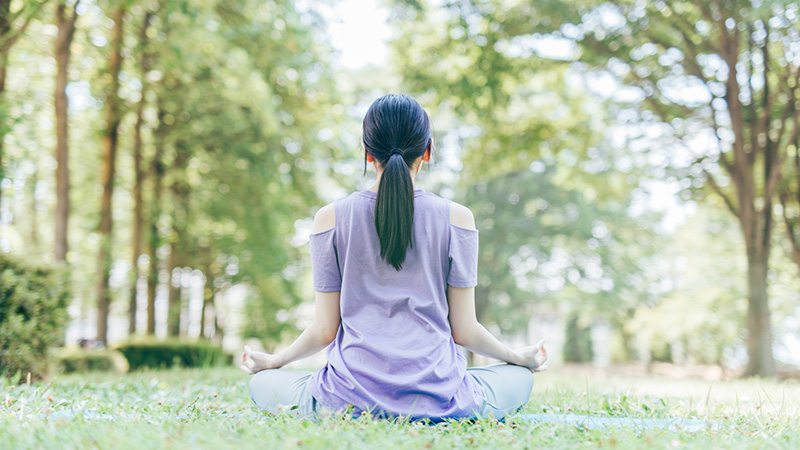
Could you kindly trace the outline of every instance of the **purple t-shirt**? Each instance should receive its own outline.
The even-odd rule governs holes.
[[[339,411],[353,404],[355,412],[368,411],[421,418],[443,418],[472,417],[481,408],[484,398],[480,386],[466,371],[466,360],[454,343],[448,318],[447,287],[471,287],[477,284],[478,231],[451,225],[449,201],[434,194],[415,190],[412,247],[408,249],[401,271],[397,271],[380,257],[380,246],[374,222],[375,192],[362,190],[335,202],[335,227],[310,236],[314,287],[316,291],[341,292],[340,302],[341,324],[336,337],[327,350],[327,364],[313,375],[309,383],[311,394],[324,407]]]

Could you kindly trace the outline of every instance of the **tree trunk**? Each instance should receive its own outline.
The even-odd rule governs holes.
[[[38,215],[36,193],[36,187],[38,183],[38,166],[33,172],[28,180],[26,180],[27,193],[30,197],[28,202],[29,212],[29,226],[30,248],[33,253],[39,253],[40,245],[38,230]]]
[[[172,214],[172,228],[175,238],[172,243],[170,257],[169,272],[171,277],[175,275],[174,269],[183,267],[187,265],[187,255],[186,234],[189,212],[188,204],[189,198],[188,185],[179,177],[173,181],[171,187],[172,197],[174,202]],[[168,314],[169,332],[171,336],[181,336],[181,317],[182,301],[180,281],[181,274],[179,270],[177,283],[173,281],[170,285],[168,306],[169,310]],[[176,146],[176,154],[171,166],[176,173],[181,173],[186,167],[190,154],[183,144],[179,142]]]
[[[155,299],[159,277],[157,250],[160,242],[158,224],[161,213],[161,199],[163,188],[163,179],[166,168],[162,161],[164,150],[164,138],[166,131],[163,119],[165,115],[162,98],[160,96],[157,101],[157,108],[158,126],[154,132],[155,150],[151,163],[149,176],[152,180],[152,197],[150,202],[148,215],[149,229],[149,261],[147,319],[147,334],[152,336],[155,332]]]
[[[180,263],[181,257],[179,254],[179,242],[174,242],[171,246],[171,251],[167,258],[167,270],[170,275],[170,279],[168,295],[168,336],[178,337],[180,333],[181,293],[181,271],[179,270],[176,276],[176,269],[181,269]]]
[[[5,97],[4,93],[5,89],[5,82],[8,58],[7,54],[0,54],[0,111],[4,116],[5,104]],[[0,123],[0,224],[2,224],[2,181],[4,177],[3,158],[3,143],[6,130],[6,123]]]
[[[24,35],[25,31],[33,19],[47,2],[47,0],[35,2],[29,0],[22,3],[21,8],[12,14],[10,8],[13,0],[0,0],[0,117],[5,118],[5,80],[7,72],[8,58],[11,49],[20,37]],[[8,129],[8,124],[0,120],[0,184],[4,177],[3,162],[3,145],[4,137]],[[19,23],[21,18],[21,25],[15,28],[15,23]],[[0,200],[2,200],[2,190],[0,186]]]
[[[8,59],[8,55],[10,50],[10,45],[2,50],[0,54],[0,114],[5,117],[5,83]],[[9,34],[11,25],[8,20],[10,13],[10,8],[11,0],[0,0],[0,38],[5,40]],[[4,177],[3,162],[3,146],[4,136],[7,130],[5,121],[0,124],[0,225],[2,222],[2,189],[1,185]]]
[[[149,241],[148,245],[149,263],[147,282],[147,329],[146,334],[151,336],[155,334],[155,300],[159,278],[158,261],[158,256],[157,254],[159,239],[157,222],[160,211],[161,181],[161,171],[160,164],[156,161],[160,160],[160,150],[158,146],[157,148],[153,163],[156,168],[153,169],[153,197],[151,201],[149,220]]]
[[[97,340],[105,343],[107,339],[107,324],[110,301],[108,287],[108,279],[111,263],[112,200],[118,139],[118,128],[121,116],[119,109],[118,91],[119,87],[119,74],[121,63],[121,50],[123,31],[124,8],[118,8],[113,15],[114,25],[109,66],[109,72],[111,76],[111,84],[105,104],[105,115],[107,127],[103,140],[103,151],[102,155],[103,167],[101,176],[103,191],[101,202],[101,215],[99,227],[100,245],[98,256],[97,283],[96,292],[98,308],[97,327]]]
[[[71,52],[70,47],[73,40],[77,15],[76,10],[80,1],[76,1],[70,16],[66,17],[66,4],[62,2],[58,4],[56,11],[56,23],[58,30],[55,42],[55,57],[57,65],[56,84],[54,99],[56,122],[56,141],[55,158],[57,163],[56,174],[56,194],[57,198],[55,214],[55,239],[54,252],[56,261],[65,261],[68,250],[68,223],[70,207],[69,193],[68,140],[68,101],[66,93],[66,88],[68,81],[67,73]]]
[[[141,152],[142,144],[141,134],[144,123],[143,113],[146,102],[146,77],[148,70],[147,56],[145,48],[147,43],[147,30],[152,13],[145,13],[139,39],[140,53],[140,76],[142,87],[136,113],[137,117],[134,132],[133,150],[135,182],[133,190],[134,203],[133,216],[132,265],[131,288],[129,310],[129,335],[135,334],[139,271],[138,261],[142,251],[143,214],[143,192],[144,173],[142,169],[142,156]]]
[[[205,329],[206,331],[206,322],[209,316],[208,308],[211,308],[213,300],[213,286],[211,286],[211,264],[206,262],[203,272],[205,279],[203,290],[203,301],[201,309],[199,338],[203,339],[210,338],[210,335],[206,337]]]
[[[747,322],[748,333],[747,345],[749,360],[746,370],[746,375],[774,376],[776,372],[772,349],[772,337],[767,288],[768,252],[759,251],[748,244],[747,252],[748,256],[748,299]]]
[[[221,292],[215,289],[212,289],[212,293],[211,302],[214,312],[213,327],[211,335],[213,336],[213,342],[221,345],[223,339],[225,335],[224,329],[220,326],[219,319],[218,309],[216,305],[217,296]]]

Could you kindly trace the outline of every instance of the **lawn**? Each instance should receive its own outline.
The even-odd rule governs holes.
[[[532,399],[524,413],[573,413],[612,417],[658,418],[673,417],[720,421],[721,427],[714,431],[689,432],[660,430],[639,431],[631,429],[586,430],[578,427],[509,420],[506,424],[488,420],[427,425],[395,421],[328,417],[320,422],[303,422],[286,417],[264,418],[255,415],[247,393],[248,376],[233,368],[141,372],[124,375],[100,374],[59,376],[38,384],[14,386],[0,379],[0,448],[135,448],[141,450],[155,448],[353,448],[376,449],[407,448],[624,448],[800,448],[800,383],[751,380],[710,382],[649,377],[619,377],[575,375],[564,369],[538,375]],[[111,414],[114,420],[82,419],[45,419],[48,412],[72,408]]]

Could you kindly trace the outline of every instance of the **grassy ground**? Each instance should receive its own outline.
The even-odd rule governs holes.
[[[648,377],[614,377],[553,371],[538,375],[531,401],[524,413],[568,413],[645,418],[656,417],[677,417],[722,421],[720,430],[694,433],[657,430],[639,432],[630,429],[586,430],[574,427],[511,421],[505,424],[487,420],[474,423],[449,423],[431,426],[383,420],[328,418],[316,424],[287,418],[258,419],[251,416],[254,411],[247,394],[248,376],[233,368],[143,372],[124,375],[94,374],[56,377],[42,384],[13,386],[0,379],[0,445],[3,449],[26,448],[248,448],[353,448],[376,449],[408,448],[624,448],[800,448],[800,385],[795,382],[755,381],[709,382]],[[46,412],[73,408],[114,414],[118,419],[109,421],[75,419],[46,420],[41,417]],[[242,417],[219,417],[218,412],[241,413]]]

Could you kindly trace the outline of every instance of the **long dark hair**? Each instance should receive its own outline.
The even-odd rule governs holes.
[[[363,141],[366,152],[376,160],[384,169],[379,183],[375,211],[375,224],[381,247],[381,257],[399,271],[405,259],[407,249],[412,246],[412,230],[414,210],[414,198],[413,185],[409,166],[426,152],[432,144],[429,117],[420,104],[407,95],[395,95],[389,94],[381,97],[374,101],[367,112],[363,122]]]

